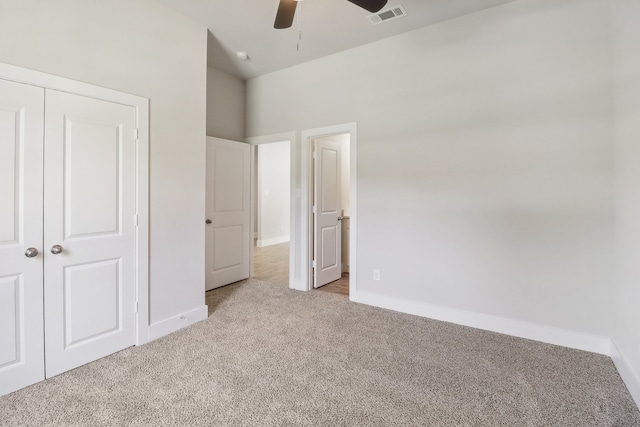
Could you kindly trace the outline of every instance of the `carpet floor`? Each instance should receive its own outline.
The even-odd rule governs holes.
[[[87,425],[336,426],[640,426],[640,414],[609,357],[412,316],[350,302],[342,296],[323,292],[299,292],[252,279],[206,293],[211,316],[205,321],[140,347],[133,347],[0,398],[0,425]]]

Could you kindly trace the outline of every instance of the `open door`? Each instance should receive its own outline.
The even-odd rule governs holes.
[[[334,281],[340,279],[342,271],[341,254],[341,143],[322,139],[316,139],[314,155],[314,271],[314,287],[317,288]]]
[[[211,137],[207,137],[206,208],[206,291],[248,278],[250,274],[250,165],[250,144]]]

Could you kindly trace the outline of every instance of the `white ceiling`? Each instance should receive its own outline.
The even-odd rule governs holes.
[[[290,29],[274,30],[273,25],[279,0],[156,0],[209,28],[208,55],[209,65],[221,71],[246,79],[292,66],[378,40],[488,8],[516,0],[390,0],[383,10],[400,4],[406,9],[408,16],[375,26],[366,18],[371,14],[346,0],[304,0],[298,8],[294,24]],[[251,60],[243,62],[236,59],[234,54],[242,50],[249,54]],[[298,21],[301,17],[302,40],[298,52]]]

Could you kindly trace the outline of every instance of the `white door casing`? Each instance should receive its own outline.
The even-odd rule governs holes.
[[[314,258],[315,262],[314,277],[314,287],[318,288],[341,277],[341,174],[341,144],[338,142],[326,140],[320,138],[315,141],[314,184],[314,205],[315,209],[314,222]]]
[[[50,377],[135,344],[136,258],[136,153],[135,141],[136,112],[134,107],[52,90],[46,90],[44,167],[44,273],[46,376]],[[53,255],[56,244],[61,247],[61,253]]]
[[[206,208],[206,291],[248,278],[250,274],[251,233],[250,214],[250,191],[251,185],[250,144],[211,137],[207,137]]]
[[[55,371],[45,372],[45,353],[51,353],[45,346],[44,307],[45,289],[49,273],[44,267],[44,259],[57,256],[48,252],[43,240],[45,231],[43,173],[44,153],[45,97],[53,90],[82,95],[94,100],[104,100],[120,106],[128,106],[136,129],[135,147],[126,154],[133,163],[134,179],[126,183],[134,198],[136,225],[132,258],[134,275],[132,294],[137,300],[134,312],[132,303],[133,328],[128,328],[134,336],[134,343],[143,344],[149,340],[148,281],[148,241],[149,123],[149,100],[144,98],[7,64],[0,63],[0,396],[53,375]],[[98,337],[86,339],[86,344],[99,341]],[[33,258],[27,257],[25,252],[31,248],[39,252],[29,251]],[[85,315],[91,309],[84,306],[84,311],[76,314]],[[83,209],[77,203],[71,210]],[[56,329],[47,324],[46,330]],[[73,157],[78,160],[79,150]],[[71,330],[76,334],[82,330]]]
[[[42,172],[44,108],[44,89],[0,79],[0,396],[19,388],[27,386],[44,379],[43,315],[42,212],[43,195]],[[32,253],[33,257],[26,257],[25,252],[30,248],[37,250],[38,254]]]

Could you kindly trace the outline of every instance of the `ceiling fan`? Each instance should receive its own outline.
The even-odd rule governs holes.
[[[303,0],[280,0],[274,25],[274,29],[283,29],[291,27],[293,22],[296,9],[298,2]],[[378,12],[380,10],[386,5],[387,0],[346,0],[372,13]]]

